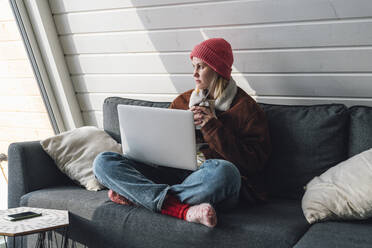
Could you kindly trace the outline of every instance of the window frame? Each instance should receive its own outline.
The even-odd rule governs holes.
[[[83,119],[76,95],[64,57],[64,53],[60,44],[56,29],[48,1],[42,0],[9,0],[22,39],[36,80],[54,132],[56,134],[79,127],[84,125]]]

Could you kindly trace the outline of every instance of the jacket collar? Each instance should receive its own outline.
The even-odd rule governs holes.
[[[219,110],[220,111],[225,111],[229,109],[234,98],[237,92],[237,86],[235,81],[231,78],[225,89],[222,93],[220,97],[219,97],[215,100],[214,105],[215,109]],[[191,94],[189,104],[189,108],[200,103],[204,100],[206,99],[205,91],[201,90],[198,93],[197,90],[193,90]]]

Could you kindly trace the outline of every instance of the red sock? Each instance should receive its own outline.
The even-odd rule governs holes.
[[[167,194],[166,199],[165,199],[162,206],[161,213],[181,219],[185,220],[187,212],[190,206],[189,204],[185,204],[180,202],[175,196]]]

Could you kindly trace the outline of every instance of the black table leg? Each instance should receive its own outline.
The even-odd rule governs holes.
[[[56,232],[53,230],[45,232],[38,233],[37,239],[36,241],[35,248],[52,248],[53,246],[53,234],[54,232],[55,245],[57,248],[59,247],[64,248],[68,248],[69,244],[68,235],[68,227],[64,227],[62,233],[61,241],[60,246],[57,239]],[[5,248],[8,248],[8,242],[14,246],[16,248],[17,246],[16,239],[17,241],[17,236],[10,236],[0,235],[0,239],[2,236],[4,240]],[[25,240],[24,241],[23,236],[19,236],[18,239],[21,243],[20,247],[23,248],[23,244]],[[75,243],[71,245],[75,246]]]
[[[35,248],[45,248],[45,232],[41,232],[43,233],[39,233],[38,236],[37,242],[35,246]]]
[[[68,248],[68,228],[66,227],[64,227],[64,230],[62,236],[61,248]]]
[[[56,246],[54,246],[58,248],[59,247],[57,239],[56,233],[57,232],[53,231],[54,235],[55,243]],[[61,239],[61,244],[62,242],[62,237]]]
[[[5,248],[8,248],[7,244],[7,240],[5,236],[3,236],[5,244]]]

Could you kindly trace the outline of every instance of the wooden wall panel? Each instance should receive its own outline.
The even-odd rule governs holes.
[[[88,111],[92,110],[97,111],[101,111],[102,109],[102,102],[103,104],[105,98],[109,97],[112,95],[109,93],[91,93],[87,94],[79,94],[77,95],[80,106],[82,111]],[[164,102],[171,102],[178,95],[176,94],[123,94],[116,94],[115,96],[119,97],[135,99],[147,100],[151,101]]]
[[[80,1],[72,0],[63,0],[65,1],[57,0],[49,0],[50,5],[52,12],[57,14],[64,13],[79,12],[83,11],[100,10],[114,9],[121,8],[146,7],[153,6],[172,5],[186,3],[203,2],[207,2],[209,1],[191,0],[156,0],[158,1],[150,0],[104,0],[106,1],[98,0],[78,0]]]
[[[167,74],[163,75],[159,74],[150,74],[146,75],[142,74],[83,74],[85,75],[72,76],[72,79],[76,93],[89,93],[112,92],[135,94],[144,94],[148,93],[157,94],[174,94],[186,91],[194,87],[193,76],[189,74],[181,75],[171,75]]]
[[[343,104],[349,107],[356,105],[360,105],[371,106],[372,108],[372,99],[370,98],[343,98],[333,97],[335,98],[326,97],[322,98],[318,97],[267,97],[257,96],[259,97],[255,97],[255,100],[262,103],[277,104],[282,104],[284,103],[290,105],[302,105],[325,104],[330,104],[334,103]]]
[[[342,0],[329,1],[323,0],[309,1],[287,0],[281,1],[228,1],[203,3],[149,8],[127,9],[117,9],[101,11],[95,11],[61,14],[54,15],[57,30],[61,34],[101,32],[132,30],[145,30],[166,29],[187,28],[219,26],[289,22],[319,20],[330,20],[348,18],[370,17],[372,9],[372,2],[365,0],[353,5],[350,1]]]
[[[103,116],[102,111],[89,111],[87,112],[82,112],[84,121],[87,126],[96,126],[100,128],[103,128]]]
[[[250,1],[246,0],[218,1],[149,1],[123,1],[111,0],[105,1],[93,0],[86,4],[86,0],[79,1],[67,0],[60,1],[50,0],[50,4],[73,83],[86,123],[101,125],[102,115],[101,111],[104,98],[110,96],[120,96],[148,100],[171,101],[176,95],[194,87],[189,54],[194,45],[208,38],[215,37],[223,37],[231,43],[234,50],[233,76],[239,86],[259,101],[287,104],[317,104],[341,102],[347,105],[360,104],[371,105],[372,93],[372,7],[372,1],[322,0],[309,1],[287,0]]]
[[[122,53],[147,52],[178,52],[183,51],[188,52],[205,37],[216,37],[221,36],[230,41],[233,48],[237,50],[269,49],[280,48],[303,48],[351,46],[372,46],[372,20],[368,19],[360,20],[326,21],[301,23],[258,25],[232,26],[197,29],[182,29],[155,31],[116,32],[84,34],[62,35],[60,40],[66,54],[70,55],[73,54]]]
[[[372,73],[316,73],[274,74],[262,73],[260,74],[234,74],[234,79],[241,88],[251,95],[278,96],[315,96],[324,97],[328,96],[343,97],[371,97]],[[82,76],[73,76],[74,87],[77,93],[101,93],[105,92],[110,95],[113,92],[129,94],[156,94],[179,94],[193,88],[194,84],[193,80],[190,75],[145,75],[141,74],[137,75],[127,75],[123,74],[115,75],[104,75],[91,74]]]
[[[372,68],[372,48],[341,48],[323,49],[319,48],[317,49],[304,49],[245,51],[237,51],[234,53],[235,61],[233,67],[233,73],[279,73],[328,72],[371,72]],[[66,60],[71,74],[88,74],[92,73],[103,74],[128,73],[144,74],[151,73],[168,73],[172,74],[181,73],[192,73],[192,66],[188,53],[182,52],[178,53],[160,53],[156,54],[152,53],[130,54],[104,54],[80,55],[66,56]]]

